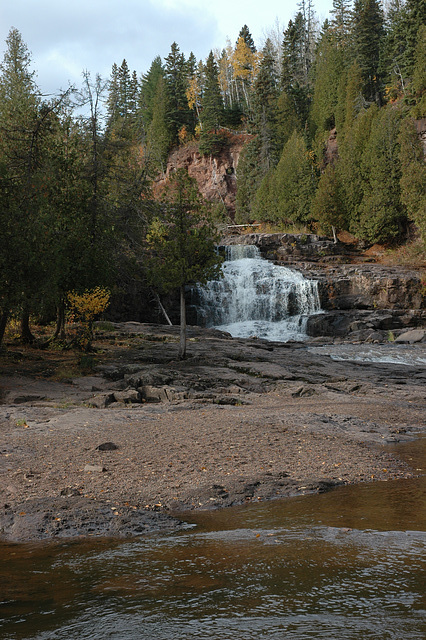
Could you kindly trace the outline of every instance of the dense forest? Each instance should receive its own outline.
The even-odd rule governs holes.
[[[165,168],[170,150],[195,141],[202,155],[217,155],[235,131],[249,134],[237,168],[237,223],[267,222],[328,233],[343,229],[368,242],[404,242],[410,237],[426,238],[426,209],[424,152],[417,125],[426,115],[426,0],[389,0],[385,11],[378,0],[334,0],[330,19],[319,25],[311,0],[302,0],[282,34],[273,29],[258,48],[245,24],[234,42],[198,61],[192,53],[186,58],[175,41],[164,60],[158,55],[143,74],[130,70],[126,60],[114,65],[107,80],[84,71],[82,84],[46,101],[37,86],[30,53],[19,31],[10,29],[0,74],[0,344],[9,318],[20,317],[22,337],[31,341],[30,315],[47,318],[57,315],[56,337],[63,331],[66,308],[78,311],[77,296],[84,293],[87,316],[106,305],[107,292],[137,291],[148,285],[160,293],[211,273],[215,267],[206,233],[219,210],[200,201],[189,178],[182,175],[164,193],[152,192],[153,181]],[[185,234],[177,234],[180,255],[169,256],[171,229],[184,224]],[[181,274],[166,279],[163,267],[181,265]],[[331,131],[338,150],[329,158],[325,153]],[[192,242],[184,248],[182,238],[189,236]]]

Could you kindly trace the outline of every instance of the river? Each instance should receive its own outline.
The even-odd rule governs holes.
[[[327,493],[217,511],[183,514],[188,526],[179,533],[128,540],[88,540],[22,545],[3,543],[0,547],[0,639],[5,640],[84,640],[127,639],[185,640],[203,638],[222,640],[276,639],[295,640],[424,640],[426,632],[425,557],[426,527],[426,476],[414,479],[341,487]],[[398,446],[398,451],[418,470],[426,469],[426,438]]]

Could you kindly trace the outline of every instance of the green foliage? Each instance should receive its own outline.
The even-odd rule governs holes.
[[[150,254],[150,282],[161,291],[168,291],[195,282],[204,283],[217,276],[220,262],[215,250],[216,231],[209,215],[209,208],[202,200],[195,181],[191,179],[185,169],[179,169],[172,175],[169,186],[162,198],[161,211],[151,224],[147,234],[147,241]]]
[[[263,180],[261,187],[256,195],[253,210],[255,218],[280,222],[305,223],[310,220],[310,207],[316,185],[316,178],[312,158],[307,149],[303,136],[294,131],[284,148],[281,158],[275,170]]]
[[[340,157],[339,162],[338,169],[341,180],[345,212],[349,222],[350,231],[356,236],[359,229],[359,212],[360,206],[364,193],[363,157],[369,141],[372,120],[378,115],[378,108],[374,105],[367,110],[363,109],[353,121],[345,129],[345,135],[343,140],[339,146],[339,153]]]
[[[347,228],[347,223],[343,201],[342,189],[339,181],[339,177],[333,164],[328,164],[325,170],[320,177],[317,190],[313,199],[311,209],[313,219],[319,222],[320,228],[323,233],[330,234],[334,228],[340,230]]]
[[[411,111],[413,116],[420,119],[426,117],[426,23],[419,28],[412,72],[412,78],[411,93],[415,101],[415,103]]]
[[[192,132],[194,127],[194,121],[192,113],[188,105],[186,94],[188,82],[188,68],[186,63],[184,54],[180,52],[179,47],[175,41],[171,46],[171,50],[169,54],[165,59],[165,71],[167,106],[167,125],[171,138],[171,144],[177,144],[179,132],[185,125],[188,131]]]
[[[237,223],[248,223],[255,221],[255,215],[252,208],[256,192],[259,187],[264,175],[264,171],[258,160],[260,153],[260,144],[258,138],[254,138],[245,145],[241,153],[238,166],[237,182],[238,186],[236,198],[236,219]]]
[[[164,81],[164,67],[160,56],[157,56],[152,62],[149,71],[142,75],[138,97],[138,112],[143,124],[144,130],[147,131],[151,123],[156,110],[156,96],[160,79]]]
[[[397,108],[390,106],[380,110],[373,122],[367,148],[362,160],[363,190],[363,197],[359,207],[360,213],[358,235],[372,242],[387,242],[402,236],[406,223],[406,211],[401,201],[400,177],[401,179],[400,148],[398,140],[401,118],[401,111]]]
[[[191,283],[205,283],[209,280],[219,277],[221,260],[215,249],[216,233],[209,210],[201,198],[194,180],[190,178],[185,169],[179,169],[173,174],[168,187],[163,196],[160,214],[151,224],[147,236],[147,247],[149,259],[149,278],[153,287],[161,291],[180,290],[181,308],[181,335],[179,351],[179,358],[186,357],[186,321],[184,287]]]
[[[356,59],[361,69],[363,84],[363,94],[367,101],[374,101],[380,105],[381,103],[382,81],[381,76],[381,49],[384,36],[384,18],[382,9],[379,0],[355,0],[354,7],[354,18],[353,31],[356,50]]]
[[[323,36],[317,48],[316,54],[315,73],[315,84],[310,115],[313,126],[313,128],[321,132],[330,130],[335,126],[336,120],[336,111],[338,103],[339,86],[342,75],[344,71],[344,57],[343,50],[335,45],[332,32],[327,31]]]
[[[219,87],[218,68],[211,50],[204,67],[204,85],[201,98],[201,114],[200,118],[202,126],[201,139],[201,146],[203,142],[203,137],[207,135],[206,146],[214,146],[214,142],[210,135],[215,134],[223,123],[223,102]]]
[[[402,122],[399,136],[400,150],[401,176],[400,184],[401,186],[401,199],[407,210],[408,215],[416,224],[420,232],[423,241],[426,241],[426,165],[424,159],[423,149],[416,130],[415,124],[412,119],[407,118]]]

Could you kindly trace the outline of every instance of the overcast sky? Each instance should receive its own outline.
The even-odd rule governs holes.
[[[175,40],[186,57],[192,50],[198,59],[205,59],[211,49],[225,47],[227,36],[234,44],[242,25],[247,24],[258,47],[262,45],[266,33],[274,28],[278,22],[280,29],[284,28],[297,11],[297,0],[185,0],[0,0],[0,55],[2,60],[6,48],[5,41],[11,27],[17,28],[32,55],[33,67],[37,75],[37,83],[43,93],[50,94],[66,88],[70,83],[80,87],[82,70],[88,70],[94,76],[98,73],[105,78],[109,78],[113,62],[119,65],[125,57],[131,71],[136,70],[139,75],[146,72],[155,56],[159,55],[163,58],[168,55],[171,45]],[[314,0],[315,11],[321,22],[327,17],[333,0]]]

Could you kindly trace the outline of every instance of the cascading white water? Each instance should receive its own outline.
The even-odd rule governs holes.
[[[198,323],[210,327],[214,327],[228,332],[235,337],[248,337],[255,336],[273,341],[301,340],[306,338],[306,327],[307,317],[320,311],[320,305],[317,282],[305,279],[300,273],[285,267],[275,265],[260,257],[260,252],[256,246],[235,245],[226,247],[226,259],[222,266],[223,278],[196,289]]]

